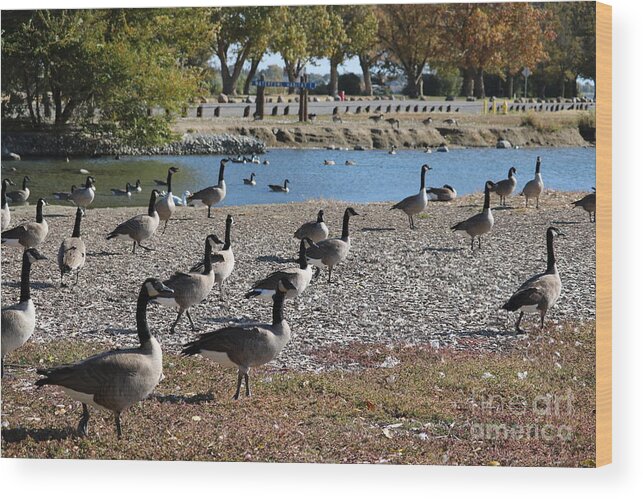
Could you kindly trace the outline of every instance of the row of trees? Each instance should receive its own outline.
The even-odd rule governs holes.
[[[98,109],[103,120],[127,124],[143,136],[149,127],[158,125],[147,113],[148,107],[159,106],[172,110],[206,93],[213,75],[212,60],[218,64],[224,93],[233,95],[243,74],[246,94],[263,57],[270,52],[282,55],[288,80],[295,81],[307,65],[318,59],[330,60],[330,95],[338,92],[338,67],[349,58],[359,58],[366,95],[372,93],[371,80],[374,69],[382,73],[403,73],[407,82],[406,92],[413,97],[423,94],[423,76],[428,70],[461,75],[463,95],[485,96],[485,75],[496,75],[505,81],[507,95],[513,94],[513,79],[525,65],[531,68],[540,93],[555,81],[562,95],[569,92],[578,75],[593,79],[595,70],[595,21],[593,4],[588,2],[532,4],[524,3],[481,4],[373,5],[148,9],[6,11],[2,17],[2,76],[3,110],[25,106],[34,125],[47,120],[51,112],[56,123],[65,124],[73,117],[95,117]]]

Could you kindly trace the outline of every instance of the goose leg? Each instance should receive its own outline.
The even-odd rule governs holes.
[[[164,227],[162,233],[162,235],[164,235],[167,227],[167,225],[169,221],[169,220],[168,218],[165,222]]]
[[[541,310],[540,313],[540,330],[541,334],[544,328],[544,321],[546,313],[546,310]]]
[[[475,236],[472,236],[471,241],[471,250],[474,251],[474,244]]]
[[[115,414],[115,422],[117,433],[117,437],[120,439],[122,436],[122,431],[120,417],[120,413],[119,411],[115,411],[114,416]]]
[[[515,325],[515,326],[517,333],[521,334],[525,333],[525,331],[519,327],[524,314],[525,313],[521,311],[518,319]]]
[[[76,274],[75,286],[76,285],[78,284],[80,270],[78,270]]]
[[[193,331],[197,331],[199,330],[195,325],[191,317],[189,310],[187,310],[186,313],[187,316],[191,325]]]
[[[321,271],[320,267],[316,267],[316,272],[315,270],[314,278],[316,279],[318,278]]]
[[[221,302],[225,301],[224,293],[223,288],[223,281],[220,281],[219,284],[219,298]]]
[[[536,209],[539,209],[539,197],[537,197],[536,200]]]
[[[238,400],[240,392],[241,384],[244,377],[244,373],[240,370],[239,369],[238,374],[237,386],[235,394],[233,397],[234,400]]]
[[[90,418],[90,414],[87,406],[84,402],[82,405],[83,409],[83,413],[78,425],[77,430],[78,434],[82,437],[88,437],[88,423]]]
[[[249,378],[248,373],[244,373],[244,379],[246,391],[246,396],[249,397],[251,396],[251,392],[249,384]]]
[[[152,251],[152,248],[150,247],[143,246],[143,245],[139,243],[138,245],[142,248],[147,251]]]
[[[175,329],[183,313],[183,311],[179,311],[177,317],[170,330],[172,332],[170,333],[175,333]]]
[[[211,218],[211,206],[208,206],[208,214],[207,218]]]
[[[481,236],[478,236],[478,246],[480,250],[481,248]]]
[[[331,266],[329,266],[328,269],[329,269],[328,276],[328,281],[329,285],[331,283],[331,279],[332,271],[333,267]]]
[[[63,281],[64,272],[61,271],[60,280],[60,287],[65,287],[65,285]],[[591,214],[590,217],[591,219]]]
[[[137,244],[135,240],[133,243],[132,254],[135,254],[136,252],[136,244]]]

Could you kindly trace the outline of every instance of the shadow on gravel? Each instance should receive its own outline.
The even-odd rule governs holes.
[[[380,232],[395,231],[396,229],[392,227],[384,227],[380,228],[374,227],[365,227],[360,230],[363,232]]]
[[[35,289],[46,289],[58,287],[51,283],[39,281],[31,281],[30,286]],[[20,288],[22,283],[18,282],[3,282],[3,286],[11,288]]]
[[[577,221],[565,221],[560,220],[556,221],[552,221],[551,223],[553,224],[560,225],[575,225],[584,223],[585,222]]]
[[[50,441],[58,441],[65,440],[74,436],[75,432],[71,428],[61,429],[53,429],[49,428],[43,429],[35,429],[16,428],[12,429],[2,429],[2,439],[8,443],[13,443],[20,442],[28,438],[30,438],[37,442]]]
[[[97,257],[106,257],[122,255],[124,253],[120,252],[115,252],[102,251],[98,252],[90,252],[86,254],[86,256]]]
[[[512,210],[516,209],[515,207],[507,206],[499,206],[491,208],[493,211],[497,211]]]
[[[105,333],[117,335],[126,335],[131,336],[137,334],[137,333],[136,329],[116,328],[105,328]]]
[[[285,258],[274,255],[261,255],[256,258],[257,261],[264,262],[271,262],[283,264],[297,262],[297,259],[293,258]]]
[[[197,405],[209,402],[213,402],[215,400],[212,393],[208,393],[204,394],[198,394],[189,396],[179,395],[155,395],[152,397],[161,403],[182,404],[188,404]]]
[[[58,214],[48,214],[44,215],[44,218],[72,218],[72,215]],[[74,216],[75,218],[75,215]]]
[[[427,247],[423,249],[423,253],[454,253],[463,251],[464,248],[460,247],[444,248]]]

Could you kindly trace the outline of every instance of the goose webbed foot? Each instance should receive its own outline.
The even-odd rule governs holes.
[[[139,247],[140,247],[149,252],[149,251],[153,251],[153,249],[149,247],[144,246],[139,243]]]

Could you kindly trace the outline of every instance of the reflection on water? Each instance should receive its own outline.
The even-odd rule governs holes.
[[[542,173],[546,189],[588,191],[595,185],[595,148],[548,148],[505,150],[483,148],[454,150],[448,153],[425,153],[421,151],[398,151],[396,155],[390,155],[385,151],[343,151],[275,149],[260,157],[269,161],[270,165],[228,163],[225,175],[228,193],[223,205],[279,203],[321,198],[360,202],[397,200],[418,190],[420,166],[428,162],[432,167],[427,176],[427,186],[452,185],[460,195],[482,191],[486,179],[498,180],[505,177],[510,166],[518,169],[518,192],[533,175],[536,156],[542,157]],[[96,179],[97,194],[92,207],[106,207],[148,204],[150,190],[156,187],[155,180],[164,180],[169,166],[177,166],[181,169],[173,178],[173,192],[180,197],[184,190],[196,191],[204,187],[216,184],[221,156],[163,156],[159,157],[123,157],[119,160],[109,158],[60,160],[44,159],[3,163],[2,176],[11,178],[20,187],[23,175],[30,175],[31,205],[39,197],[45,197],[51,204],[67,204],[52,197],[55,191],[69,191],[72,184],[84,185],[85,176],[80,170],[88,170]],[[141,179],[143,190],[130,198],[111,195],[111,188],[124,189],[127,182],[132,184]],[[282,184],[286,177],[291,181],[289,194],[270,192],[267,184]],[[256,173],[257,186],[244,185],[243,179],[249,177],[252,172]],[[323,166],[324,160],[334,160],[334,166]],[[345,166],[346,160],[355,162],[355,166]]]

